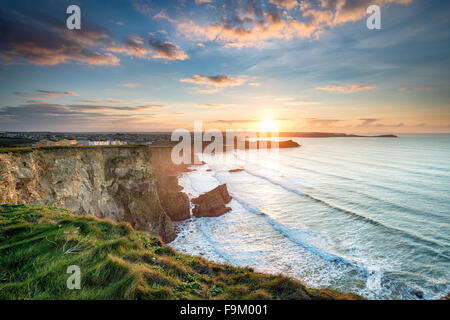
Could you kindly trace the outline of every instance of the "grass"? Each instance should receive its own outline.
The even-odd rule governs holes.
[[[163,244],[159,238],[143,233],[135,231],[126,223],[115,223],[93,217],[80,216],[63,209],[33,205],[0,205],[0,299],[359,299],[356,295],[344,294],[331,290],[318,290],[305,288],[300,282],[286,277],[257,273],[251,269],[234,267],[229,265],[212,263],[202,258],[182,254]],[[69,276],[66,272],[69,265],[78,265],[81,270],[81,290],[70,290],[65,286]]]

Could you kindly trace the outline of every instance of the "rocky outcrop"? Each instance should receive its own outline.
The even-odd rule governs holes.
[[[240,172],[244,171],[244,169],[238,168],[237,169],[233,169],[227,170],[231,173],[238,172]]]
[[[187,165],[174,165],[171,160],[171,148],[165,147],[154,148],[151,157],[151,164],[156,177],[158,194],[163,208],[172,221],[180,221],[190,218],[190,204],[188,196],[182,191],[182,187],[178,183],[178,178],[181,173],[189,170]]]
[[[37,204],[62,207],[80,214],[96,216],[102,218],[107,218],[115,222],[124,221],[129,222],[135,229],[144,231],[161,236],[163,240],[167,242],[173,240],[176,236],[172,222],[166,214],[160,203],[155,176],[150,163],[154,150],[144,146],[128,147],[89,147],[75,148],[33,149],[29,152],[0,153],[0,203],[21,204]]]
[[[232,209],[225,205],[230,202],[232,198],[229,194],[227,189],[226,184],[223,184],[208,192],[203,194],[196,198],[192,199],[192,202],[195,206],[193,210],[193,215],[197,217],[215,217],[220,216]]]

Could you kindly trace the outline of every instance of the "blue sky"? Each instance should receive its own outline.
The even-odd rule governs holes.
[[[450,5],[449,1],[421,0],[270,0],[266,1],[232,0],[152,1],[148,0],[120,1],[22,1],[4,1],[0,7],[0,130],[73,131],[158,131],[179,128],[192,128],[194,120],[203,120],[204,128],[231,129],[253,129],[266,119],[272,119],[282,131],[313,131],[398,133],[405,132],[450,132]],[[75,3],[81,7],[81,30],[66,30],[66,7]],[[369,30],[366,26],[366,9],[371,3],[381,6],[381,30]]]

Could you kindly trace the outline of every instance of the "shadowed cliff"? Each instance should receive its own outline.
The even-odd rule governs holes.
[[[154,173],[150,163],[152,152],[157,154],[158,150],[143,146],[128,146],[126,147],[113,147],[37,148],[19,149],[4,153],[0,152],[0,203],[23,204],[37,204],[63,207],[79,214],[90,215],[102,218],[107,218],[117,222],[124,221],[130,223],[135,229],[145,231],[162,237],[164,241],[172,241],[176,235],[171,221],[163,209],[161,205]]]

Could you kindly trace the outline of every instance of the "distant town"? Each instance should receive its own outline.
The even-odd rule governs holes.
[[[135,144],[150,145],[156,142],[169,141],[170,139],[170,133],[65,133],[43,132],[0,132],[0,146],[96,146],[119,145]]]

